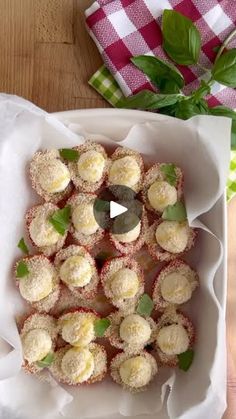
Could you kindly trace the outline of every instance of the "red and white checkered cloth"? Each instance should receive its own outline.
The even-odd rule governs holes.
[[[205,67],[210,67],[216,55],[213,48],[220,45],[236,25],[236,0],[96,0],[86,12],[86,21],[88,29],[100,52],[106,65],[120,86],[125,96],[136,93],[143,89],[154,90],[145,75],[130,62],[130,57],[142,54],[151,55],[156,55],[169,61],[162,48],[161,17],[164,9],[174,9],[188,17],[195,23],[201,33],[202,45],[202,51],[200,57],[200,63]],[[221,104],[236,108],[236,91],[216,83],[212,89],[212,95],[208,101],[210,106]],[[184,77],[187,85],[184,89],[184,93],[188,94],[199,85],[197,79],[203,77],[203,71],[196,66],[186,67],[177,65]],[[236,46],[236,41],[232,40],[230,47]]]

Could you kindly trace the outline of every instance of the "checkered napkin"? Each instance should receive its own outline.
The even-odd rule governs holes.
[[[119,85],[125,96],[136,93],[143,89],[154,89],[148,81],[145,75],[130,62],[131,57],[139,54],[156,55],[169,61],[162,48],[161,23],[161,16],[164,9],[174,9],[187,16],[193,21],[200,31],[202,40],[202,51],[199,62],[205,67],[210,67],[216,55],[213,48],[221,44],[229,33],[234,29],[236,22],[236,0],[97,0],[86,12],[86,21],[89,32],[96,44],[103,58],[105,64]],[[234,90],[216,83],[213,87],[213,94],[208,101],[210,106],[223,104],[232,108],[236,108],[236,94]],[[198,86],[198,78],[204,77],[203,72],[198,66],[185,67],[176,65],[184,76],[187,86],[183,90],[187,95]],[[236,41],[232,41],[231,46],[236,46]]]

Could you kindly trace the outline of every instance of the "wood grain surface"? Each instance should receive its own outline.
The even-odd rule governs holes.
[[[0,0],[0,52],[1,56],[0,75],[0,91],[18,95],[30,100],[39,106],[50,112],[81,108],[104,107],[110,106],[86,83],[88,79],[102,62],[96,47],[87,33],[84,22],[84,10],[91,4],[93,0]],[[236,198],[228,205],[228,300],[227,311],[228,347],[233,359],[233,364],[236,369],[236,252]]]

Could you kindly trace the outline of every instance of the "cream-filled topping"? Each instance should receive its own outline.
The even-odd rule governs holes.
[[[123,362],[120,366],[119,371],[122,382],[127,385],[134,388],[138,388],[142,387],[146,385],[150,382],[152,375],[152,370],[151,365],[145,357],[140,355],[135,357],[130,358]]]
[[[94,183],[99,181],[102,177],[105,164],[105,160],[102,154],[94,150],[89,150],[89,151],[82,153],[78,160],[77,167],[78,173],[83,180]]]
[[[41,266],[39,270],[31,266],[29,272],[23,279],[19,281],[19,287],[22,297],[31,302],[36,302],[41,300],[46,297],[52,292],[53,288],[53,274],[51,270],[46,266]]]
[[[136,273],[130,269],[126,268],[122,268],[112,275],[110,287],[114,297],[119,298],[133,298],[136,294],[138,292],[139,286],[139,281],[138,277]]]
[[[30,363],[42,360],[50,351],[52,347],[52,342],[51,338],[49,334],[46,330],[42,329],[31,329],[22,339],[23,357]]]
[[[141,220],[134,228],[127,232],[122,234],[114,234],[114,237],[119,241],[125,243],[129,243],[134,241],[139,237],[141,229]]]
[[[65,354],[62,359],[61,364],[61,368],[65,376],[73,382],[76,383],[81,383],[86,381],[90,378],[93,373],[94,369],[94,358],[92,354],[88,349],[84,348],[70,348]]]
[[[48,219],[48,215],[49,214],[41,212],[43,213],[38,213],[32,220],[29,226],[29,232],[31,237],[33,241],[38,247],[49,246],[53,245],[58,242],[61,236],[60,235],[55,229]]]
[[[162,352],[168,355],[177,355],[184,352],[188,349],[189,345],[189,338],[186,329],[180,324],[171,324],[173,325],[165,326],[160,329],[157,335],[157,343]]]
[[[75,208],[72,213],[72,221],[77,231],[87,236],[93,234],[98,230],[99,226],[95,219],[93,209],[93,203],[89,203],[83,204],[82,203],[76,207]]]
[[[84,256],[78,255],[73,255],[64,261],[60,268],[60,276],[63,282],[70,285],[77,287],[82,287],[88,284],[92,277],[92,269],[90,264],[88,260]]]
[[[120,327],[119,331],[121,339],[129,344],[138,344],[143,345],[149,341],[151,334],[151,328],[147,320],[144,319],[144,318],[137,314],[130,314],[124,318],[120,325]]]
[[[48,193],[56,193],[64,191],[68,185],[70,181],[70,174],[68,169],[65,164],[58,159],[51,159],[51,160],[44,162],[40,166],[38,173],[38,180],[40,185],[42,189]]]
[[[62,336],[64,340],[74,346],[81,347],[88,345],[95,337],[94,324],[94,318],[90,314],[86,313],[73,313],[70,318],[65,319],[63,323],[62,332]]]
[[[187,245],[190,231],[188,224],[186,222],[170,221],[164,221],[159,224],[156,230],[155,234],[157,243],[165,250],[171,253],[180,253],[184,251]]]
[[[160,286],[163,299],[173,304],[182,304],[188,301],[191,297],[192,293],[192,289],[191,285],[189,281],[185,276],[178,272],[172,272],[165,276],[162,281]]]
[[[165,208],[169,205],[174,205],[177,201],[177,192],[176,188],[165,181],[156,181],[149,187],[148,192],[148,199],[150,203],[151,206],[156,210],[160,212],[163,212]]]
[[[112,184],[119,185],[123,185],[131,188],[133,187],[139,182],[141,174],[140,168],[137,162],[134,157],[129,156],[125,156],[125,157],[115,160],[112,164],[110,168],[109,175],[109,180]]]

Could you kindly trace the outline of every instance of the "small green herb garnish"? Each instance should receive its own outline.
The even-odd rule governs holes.
[[[29,251],[27,246],[25,242],[23,236],[18,243],[17,246],[23,253],[28,254],[29,254]]]
[[[154,307],[154,304],[152,300],[148,294],[144,294],[140,297],[136,311],[139,314],[143,316],[150,316],[152,311]]]
[[[43,360],[37,361],[37,363],[38,367],[43,368],[45,368],[49,366],[53,363],[54,359],[54,353],[48,353],[48,355],[42,359]]]
[[[177,180],[177,176],[175,170],[176,166],[174,164],[170,163],[168,164],[162,164],[160,168],[162,172],[165,176],[166,180],[170,185],[175,186],[176,186]]]
[[[162,218],[165,220],[176,221],[184,221],[188,218],[187,217],[186,209],[183,203],[178,201],[174,205],[170,205],[166,207],[162,215]]]
[[[179,361],[178,365],[181,370],[186,371],[189,369],[193,361],[194,355],[194,351],[191,349],[190,349],[185,352],[178,355],[178,361]]]
[[[95,335],[98,337],[103,337],[106,331],[110,325],[111,323],[109,319],[107,318],[102,318],[100,319],[95,321],[94,324]]]
[[[64,159],[70,161],[77,161],[79,158],[79,154],[77,150],[68,148],[64,148],[59,150],[60,156]]]
[[[94,206],[94,210],[98,212],[105,212],[110,210],[110,202],[105,200],[100,199],[96,198],[98,199],[95,199]]]
[[[49,218],[49,222],[52,224],[55,229],[59,234],[63,235],[66,233],[65,232],[69,226],[70,220],[71,211],[71,207],[69,206],[67,206],[62,209],[60,209],[54,212],[52,216]]]
[[[17,264],[16,273],[16,277],[18,278],[22,278],[29,274],[29,270],[26,263],[22,261],[21,261]]]

